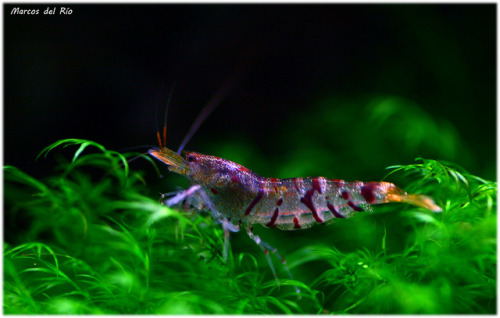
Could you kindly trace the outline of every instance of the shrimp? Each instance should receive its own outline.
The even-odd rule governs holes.
[[[395,202],[407,203],[436,212],[443,211],[431,198],[420,194],[409,194],[392,183],[386,182],[375,182],[347,181],[322,177],[304,177],[284,179],[262,177],[241,165],[225,159],[189,151],[181,151],[184,146],[210,110],[206,108],[198,118],[177,152],[165,147],[166,130],[164,128],[163,143],[158,133],[160,148],[149,149],[149,154],[168,166],[169,171],[179,174],[187,178],[191,186],[187,190],[181,191],[164,202],[167,206],[174,206],[186,200],[195,208],[209,210],[214,220],[222,224],[225,236],[224,253],[224,261],[227,257],[229,232],[238,232],[241,227],[245,228],[249,236],[264,251],[276,280],[280,284],[268,251],[276,254],[281,260],[291,279],[292,277],[284,259],[276,250],[253,233],[253,225],[260,224],[267,227],[285,230],[300,230],[309,228],[316,224],[328,223],[337,218],[348,218],[361,211],[371,211],[371,205]]]
[[[200,196],[195,201],[205,203],[205,207],[210,209],[215,220],[222,223],[229,222],[231,228],[239,230],[242,225],[248,226],[259,224],[284,230],[306,229],[316,224],[324,223],[336,218],[347,218],[358,212],[371,210],[371,205],[393,202],[402,202],[425,208],[434,212],[443,211],[431,198],[424,195],[407,193],[390,182],[376,182],[346,181],[321,177],[315,177],[280,179],[262,177],[243,166],[229,160],[193,152],[185,152],[179,154],[167,148],[149,150],[150,155],[168,165],[168,170],[185,176],[193,186],[179,197]],[[176,198],[171,204],[178,203]]]

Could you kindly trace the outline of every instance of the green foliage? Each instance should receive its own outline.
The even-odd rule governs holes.
[[[263,254],[244,234],[233,234],[228,261],[222,260],[223,231],[208,215],[169,208],[158,203],[159,196],[145,172],[129,167],[129,160],[138,154],[113,152],[92,141],[73,139],[62,140],[45,148],[39,157],[53,152],[59,164],[49,178],[38,180],[11,166],[4,167],[6,216],[6,239],[4,247],[4,314],[293,314],[339,313],[362,314],[423,314],[496,313],[496,183],[476,176],[452,161],[465,149],[454,129],[435,120],[407,101],[395,98],[381,98],[357,109],[353,104],[332,108],[327,103],[311,112],[314,120],[306,115],[294,125],[303,129],[292,130],[293,147],[283,152],[279,177],[318,175],[344,178],[357,174],[358,179],[371,181],[368,171],[381,170],[387,157],[406,162],[408,156],[421,153],[414,164],[390,166],[389,178],[409,192],[430,194],[443,209],[442,213],[434,213],[402,204],[376,206],[373,214],[361,213],[352,218],[312,230],[288,232],[257,228],[259,236],[280,250],[296,280],[289,280],[278,260],[272,256],[282,284],[277,286]],[[231,140],[218,146],[231,157],[230,150],[243,149],[235,158],[247,158],[243,151],[258,148],[250,145],[244,147]],[[61,148],[78,146],[68,161]],[[350,127],[346,118],[359,117],[359,127]],[[473,154],[468,154],[464,163],[472,166]],[[254,170],[256,164],[236,160]],[[294,285],[301,289],[301,299],[294,293]],[[264,157],[255,152],[253,156],[262,162]],[[158,170],[155,163],[143,155]],[[440,157],[450,161],[428,158]],[[410,125],[412,132],[404,130]],[[312,135],[325,138],[308,138]]]

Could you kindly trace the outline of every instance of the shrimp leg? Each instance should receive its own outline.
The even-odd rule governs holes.
[[[259,236],[254,234],[252,226],[247,226],[246,229],[247,233],[252,240],[261,248],[264,253],[271,268],[274,277],[278,286],[280,285],[279,279],[272,261],[270,256],[270,252],[274,254],[279,258],[283,265],[287,273],[291,280],[293,280],[293,277],[286,264],[286,259],[279,253],[277,249],[270,245],[265,241],[261,240]],[[294,286],[296,293],[300,295],[300,289],[296,286]]]

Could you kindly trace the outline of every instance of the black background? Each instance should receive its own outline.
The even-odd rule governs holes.
[[[315,5],[249,5],[245,4],[187,5],[172,4],[152,5],[37,5],[4,4],[4,164],[15,165],[31,174],[44,175],[50,166],[45,160],[35,162],[36,155],[47,145],[63,138],[81,138],[93,140],[115,150],[156,143],[155,114],[164,107],[167,93],[172,83],[176,83],[169,115],[168,145],[176,149],[195,117],[215,92],[232,80],[235,86],[195,135],[187,148],[210,153],[203,141],[222,142],[229,134],[245,135],[272,157],[277,141],[271,142],[276,130],[325,96],[354,96],[376,94],[392,94],[413,100],[434,116],[446,118],[459,130],[461,136],[475,153],[481,166],[495,161],[495,134],[496,4],[470,5],[355,5],[337,4]],[[43,15],[48,6],[59,11],[62,6],[72,8],[72,15]],[[13,7],[39,9],[39,15],[11,15]]]

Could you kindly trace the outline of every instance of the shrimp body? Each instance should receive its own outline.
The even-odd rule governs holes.
[[[337,218],[346,218],[362,211],[371,211],[371,205],[392,202],[403,202],[426,208],[435,212],[442,211],[431,198],[423,195],[408,194],[390,182],[376,182],[346,181],[321,177],[314,177],[282,179],[261,177],[243,166],[225,159],[193,152],[184,152],[180,155],[163,146],[160,150],[152,149],[148,152],[154,157],[167,164],[170,170],[185,176],[193,186],[198,185],[200,190],[191,194],[193,205],[201,209],[206,208],[210,209],[214,218],[220,222],[227,222],[233,231],[237,231],[242,225],[249,226],[256,224],[286,230],[306,229],[316,224],[322,224]]]

